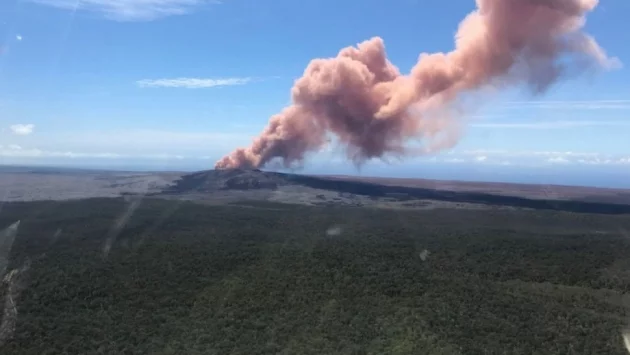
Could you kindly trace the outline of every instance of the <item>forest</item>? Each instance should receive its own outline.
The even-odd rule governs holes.
[[[19,230],[10,248],[0,246],[10,257],[0,292],[3,305],[0,353],[10,354],[420,354],[626,354],[621,334],[628,324],[630,280],[630,216],[501,208],[473,209],[392,210],[327,206],[315,207],[244,201],[233,205],[214,206],[157,199],[110,198],[55,202],[4,203],[0,215],[0,230],[20,220]],[[6,311],[14,304],[16,313]]]

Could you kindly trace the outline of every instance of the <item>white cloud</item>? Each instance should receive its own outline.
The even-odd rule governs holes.
[[[186,158],[180,155],[164,154],[132,155],[105,152],[101,153],[82,153],[71,151],[42,150],[37,148],[24,148],[18,145],[11,144],[6,146],[0,145],[0,157],[23,158],[84,158],[107,159],[140,159],[163,160],[181,160]]]
[[[246,77],[242,78],[221,78],[217,79],[203,78],[185,78],[163,79],[152,80],[148,79],[140,80],[136,82],[137,85],[144,88],[151,87],[186,88],[192,89],[207,88],[225,86],[243,85],[252,81],[252,78]]]
[[[517,122],[500,122],[478,123],[471,124],[470,126],[476,128],[495,128],[518,129],[559,129],[581,127],[608,126],[615,127],[630,127],[630,120],[624,121],[618,120],[614,121],[602,120],[572,120],[570,121],[560,121],[538,122],[529,122],[525,123]]]
[[[555,151],[521,151],[493,150],[477,149],[479,150],[457,151],[449,152],[449,158],[441,160],[443,162],[458,162],[462,163],[471,162],[481,162],[489,164],[508,165],[539,166],[552,164],[557,165],[581,164],[586,165],[630,165],[630,156],[607,154],[588,152],[577,152],[567,151],[563,152]]]
[[[475,149],[477,150],[454,151],[451,154],[459,154],[468,156],[472,155],[476,156],[481,155],[491,156],[510,157],[575,157],[573,158],[582,157],[591,158],[599,156],[601,154],[592,152],[552,151],[518,151],[483,149]]]
[[[125,151],[148,152],[160,151],[166,146],[172,150],[181,151],[191,151],[204,152],[199,155],[208,155],[208,151],[220,149],[221,150],[234,148],[235,146],[249,143],[256,132],[249,134],[245,132],[202,132],[172,131],[137,129],[130,130],[90,131],[59,133],[52,137],[50,143],[57,144],[62,143],[74,150],[96,149],[105,150],[121,149]],[[37,142],[44,142],[40,137]]]
[[[516,166],[529,167],[562,166],[594,165],[603,166],[630,166],[630,156],[617,154],[609,154],[586,152],[574,152],[568,151],[564,152],[552,151],[519,151],[497,150],[477,149],[479,150],[456,151],[456,150],[434,156],[423,158],[423,162],[442,164],[482,164],[485,166]]]
[[[556,157],[551,157],[547,159],[548,164],[549,163],[556,164],[566,164],[570,162],[567,158],[560,156],[554,156]]]
[[[22,36],[18,34],[17,36],[16,34],[16,40],[21,41],[22,41],[23,37]]]
[[[101,14],[107,19],[119,21],[146,21],[176,15],[181,15],[189,13],[196,9],[208,4],[219,4],[220,0],[28,0],[39,4],[74,11],[80,10],[94,12]]]
[[[24,148],[18,145],[13,144],[5,146],[0,145],[0,156],[5,157],[37,158],[57,157],[74,158],[115,158],[120,157],[120,155],[109,153],[102,153],[92,154],[78,153],[67,151],[46,151],[35,148]]]
[[[200,157],[207,157],[213,161],[230,152],[236,147],[248,145],[257,132],[237,131],[218,132],[214,131],[203,132],[155,130],[137,129],[127,130],[89,131],[83,130],[79,131],[73,130],[49,132],[44,132],[31,136],[12,137],[5,137],[5,141],[1,142],[5,147],[12,143],[19,144],[25,147],[35,147],[42,151],[31,153],[44,157],[71,156],[84,155],[89,156],[93,155],[101,156],[105,153],[114,154],[118,157],[128,157],[142,159],[155,159],[159,157],[172,160],[191,159],[199,160]]]
[[[186,158],[186,157],[182,155],[172,154],[149,154],[151,155],[146,155],[134,156],[134,158],[148,159],[169,160],[182,160]],[[192,158],[196,158],[198,157],[194,157]]]
[[[29,135],[34,132],[35,125],[33,124],[14,124],[9,127],[13,134],[18,135]]]
[[[575,162],[580,164],[595,165],[626,165],[630,164],[630,157],[613,158],[609,157],[595,157],[597,158],[585,159],[580,159]]]
[[[76,130],[43,131],[31,136],[14,136],[5,134],[0,145],[0,159],[3,164],[18,164],[22,165],[41,164],[53,166],[58,165],[89,166],[128,168],[151,167],[151,169],[189,169],[193,167],[197,169],[209,168],[213,166],[214,162],[237,147],[249,144],[254,133],[249,134],[241,130],[219,132],[213,131],[185,131],[149,130],[137,129],[98,131]]]

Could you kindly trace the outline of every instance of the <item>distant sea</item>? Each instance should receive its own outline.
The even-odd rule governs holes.
[[[426,179],[489,182],[497,182],[551,185],[586,186],[612,188],[630,188],[630,167],[586,166],[564,166],[526,167],[473,164],[469,165],[463,164],[429,164],[413,166],[396,165],[374,168],[367,166],[359,172],[355,170],[346,168],[329,169],[318,173],[389,177],[419,178]],[[317,172],[317,169],[306,169],[313,172]]]

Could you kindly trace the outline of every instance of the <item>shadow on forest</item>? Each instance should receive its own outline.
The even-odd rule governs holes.
[[[218,186],[222,189],[233,189],[230,183],[239,178],[247,183],[243,186],[234,188],[239,190],[248,189],[274,189],[278,186],[291,184],[305,186],[313,188],[372,197],[377,198],[388,197],[403,201],[421,199],[460,203],[471,203],[495,206],[529,208],[543,210],[552,210],[583,213],[614,214],[625,214],[630,213],[630,205],[624,204],[571,200],[530,199],[522,197],[473,192],[440,190],[415,187],[389,186],[368,182],[342,180],[331,178],[292,174],[265,172],[255,170],[251,171],[237,169],[225,171],[209,171],[199,172],[183,176],[177,183],[164,192],[170,194],[187,193],[192,191],[199,192],[205,192],[213,190]],[[225,178],[226,184],[220,185]]]

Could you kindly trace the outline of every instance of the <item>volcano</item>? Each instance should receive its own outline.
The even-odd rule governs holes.
[[[271,172],[267,172],[256,169],[238,169],[226,169],[201,171],[190,174],[184,176],[165,192],[168,193],[181,193],[210,192],[224,190],[274,190],[281,186],[292,184],[290,175],[286,174]]]

